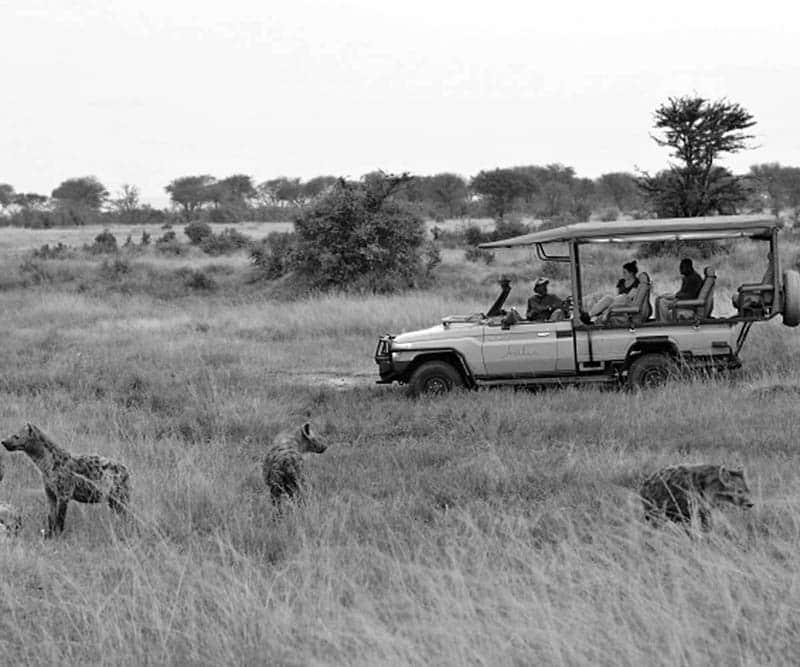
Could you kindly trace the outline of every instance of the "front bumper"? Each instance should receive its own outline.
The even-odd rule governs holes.
[[[394,336],[387,334],[379,338],[375,354],[375,360],[379,367],[379,373],[380,379],[376,381],[379,384],[389,384],[396,381],[402,382],[406,380],[405,373],[408,366],[408,362],[398,362],[393,358],[392,349],[392,343]]]

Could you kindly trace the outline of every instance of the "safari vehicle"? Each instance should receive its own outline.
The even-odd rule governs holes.
[[[375,356],[382,384],[397,382],[406,385],[408,395],[448,392],[451,388],[508,385],[623,383],[639,387],[657,385],[684,368],[712,372],[740,367],[739,355],[753,324],[781,315],[786,326],[800,325],[800,273],[793,270],[780,274],[778,245],[781,223],[772,218],[750,215],[579,223],[483,244],[482,248],[507,248],[533,246],[540,261],[569,264],[571,291],[564,318],[556,321],[528,321],[501,310],[511,286],[505,283],[499,298],[487,313],[445,317],[436,327],[380,337]],[[713,316],[715,271],[708,267],[698,299],[674,302],[663,321],[653,318],[650,277],[642,272],[633,304],[612,309],[604,325],[582,323],[583,301],[581,249],[587,244],[632,243],[654,241],[690,241],[743,238],[763,242],[771,260],[763,281],[741,285],[734,297],[736,314],[726,317]],[[568,249],[568,254],[551,254],[555,243]]]

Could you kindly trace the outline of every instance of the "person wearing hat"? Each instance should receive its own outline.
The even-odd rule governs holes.
[[[622,265],[623,274],[616,286],[617,290],[617,296],[608,295],[603,297],[596,303],[592,307],[587,314],[586,312],[580,312],[580,319],[585,324],[591,324],[594,318],[598,318],[598,321],[602,322],[606,320],[613,306],[618,305],[623,306],[629,304],[635,295],[635,291],[639,284],[638,275],[638,267],[637,262],[633,260]]]
[[[533,286],[533,295],[528,299],[526,317],[527,321],[540,321],[563,318],[563,300],[552,294],[548,294],[548,289],[549,279],[540,276],[535,282]],[[561,317],[557,317],[560,312]]]

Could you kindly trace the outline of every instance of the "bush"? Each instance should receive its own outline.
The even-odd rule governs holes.
[[[199,221],[194,221],[184,227],[184,232],[193,245],[198,245],[206,238],[213,235],[213,231],[209,224]]]
[[[250,260],[264,277],[271,280],[281,277],[291,270],[292,260],[292,253],[296,238],[293,232],[272,232],[262,241],[252,246]]]
[[[176,234],[173,230],[169,230],[156,240],[156,249],[159,253],[178,256],[185,254],[186,250],[186,246],[179,241]]]
[[[425,245],[423,253],[424,273],[427,278],[431,278],[434,270],[442,261],[441,253],[438,244],[433,241],[429,241]]]
[[[476,262],[483,261],[487,266],[492,264],[495,259],[494,253],[488,250],[479,248],[471,245],[465,252],[465,260],[471,262]]]
[[[216,281],[201,270],[190,270],[185,276],[185,285],[189,288],[202,291],[210,291],[216,289],[217,285]]]
[[[292,258],[292,268],[313,287],[324,289],[345,287],[381,292],[387,292],[414,286],[423,272],[420,254],[425,237],[423,220],[393,196],[398,187],[408,180],[408,176],[389,176],[380,172],[358,182],[339,181],[310,208],[295,221],[297,240]]]
[[[95,237],[94,242],[91,246],[86,246],[86,250],[94,254],[108,254],[117,252],[118,248],[117,242],[115,237],[107,228]]]
[[[730,253],[730,248],[716,241],[710,240],[700,240],[698,241],[655,241],[642,243],[639,248],[639,257],[646,258],[665,256],[670,257],[682,257],[688,255],[699,255],[702,259],[707,259],[713,256]]]
[[[141,244],[142,246],[146,246],[150,244],[151,240],[151,236],[147,231],[143,230],[142,233],[140,245]]]
[[[530,231],[529,227],[516,218],[510,217],[498,219],[495,223],[495,229],[491,236],[490,240],[501,240],[526,234]]]
[[[31,253],[31,257],[38,259],[64,259],[73,255],[73,250],[69,247],[60,242],[58,244],[51,247],[49,244],[45,244],[38,249],[34,249]]]
[[[219,234],[212,234],[204,239],[200,244],[200,248],[208,255],[216,256],[233,253],[247,247],[252,243],[252,239],[231,227],[225,229]]]
[[[478,225],[472,224],[465,228],[464,233],[464,239],[469,246],[476,246],[488,240],[487,236],[486,236]]]

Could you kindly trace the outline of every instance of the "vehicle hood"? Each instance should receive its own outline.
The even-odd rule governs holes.
[[[406,332],[397,335],[394,340],[394,345],[400,345],[418,343],[424,343],[463,337],[463,336],[480,335],[483,325],[479,322],[470,322],[468,323],[456,323],[450,324],[446,327],[440,324],[429,328]]]

